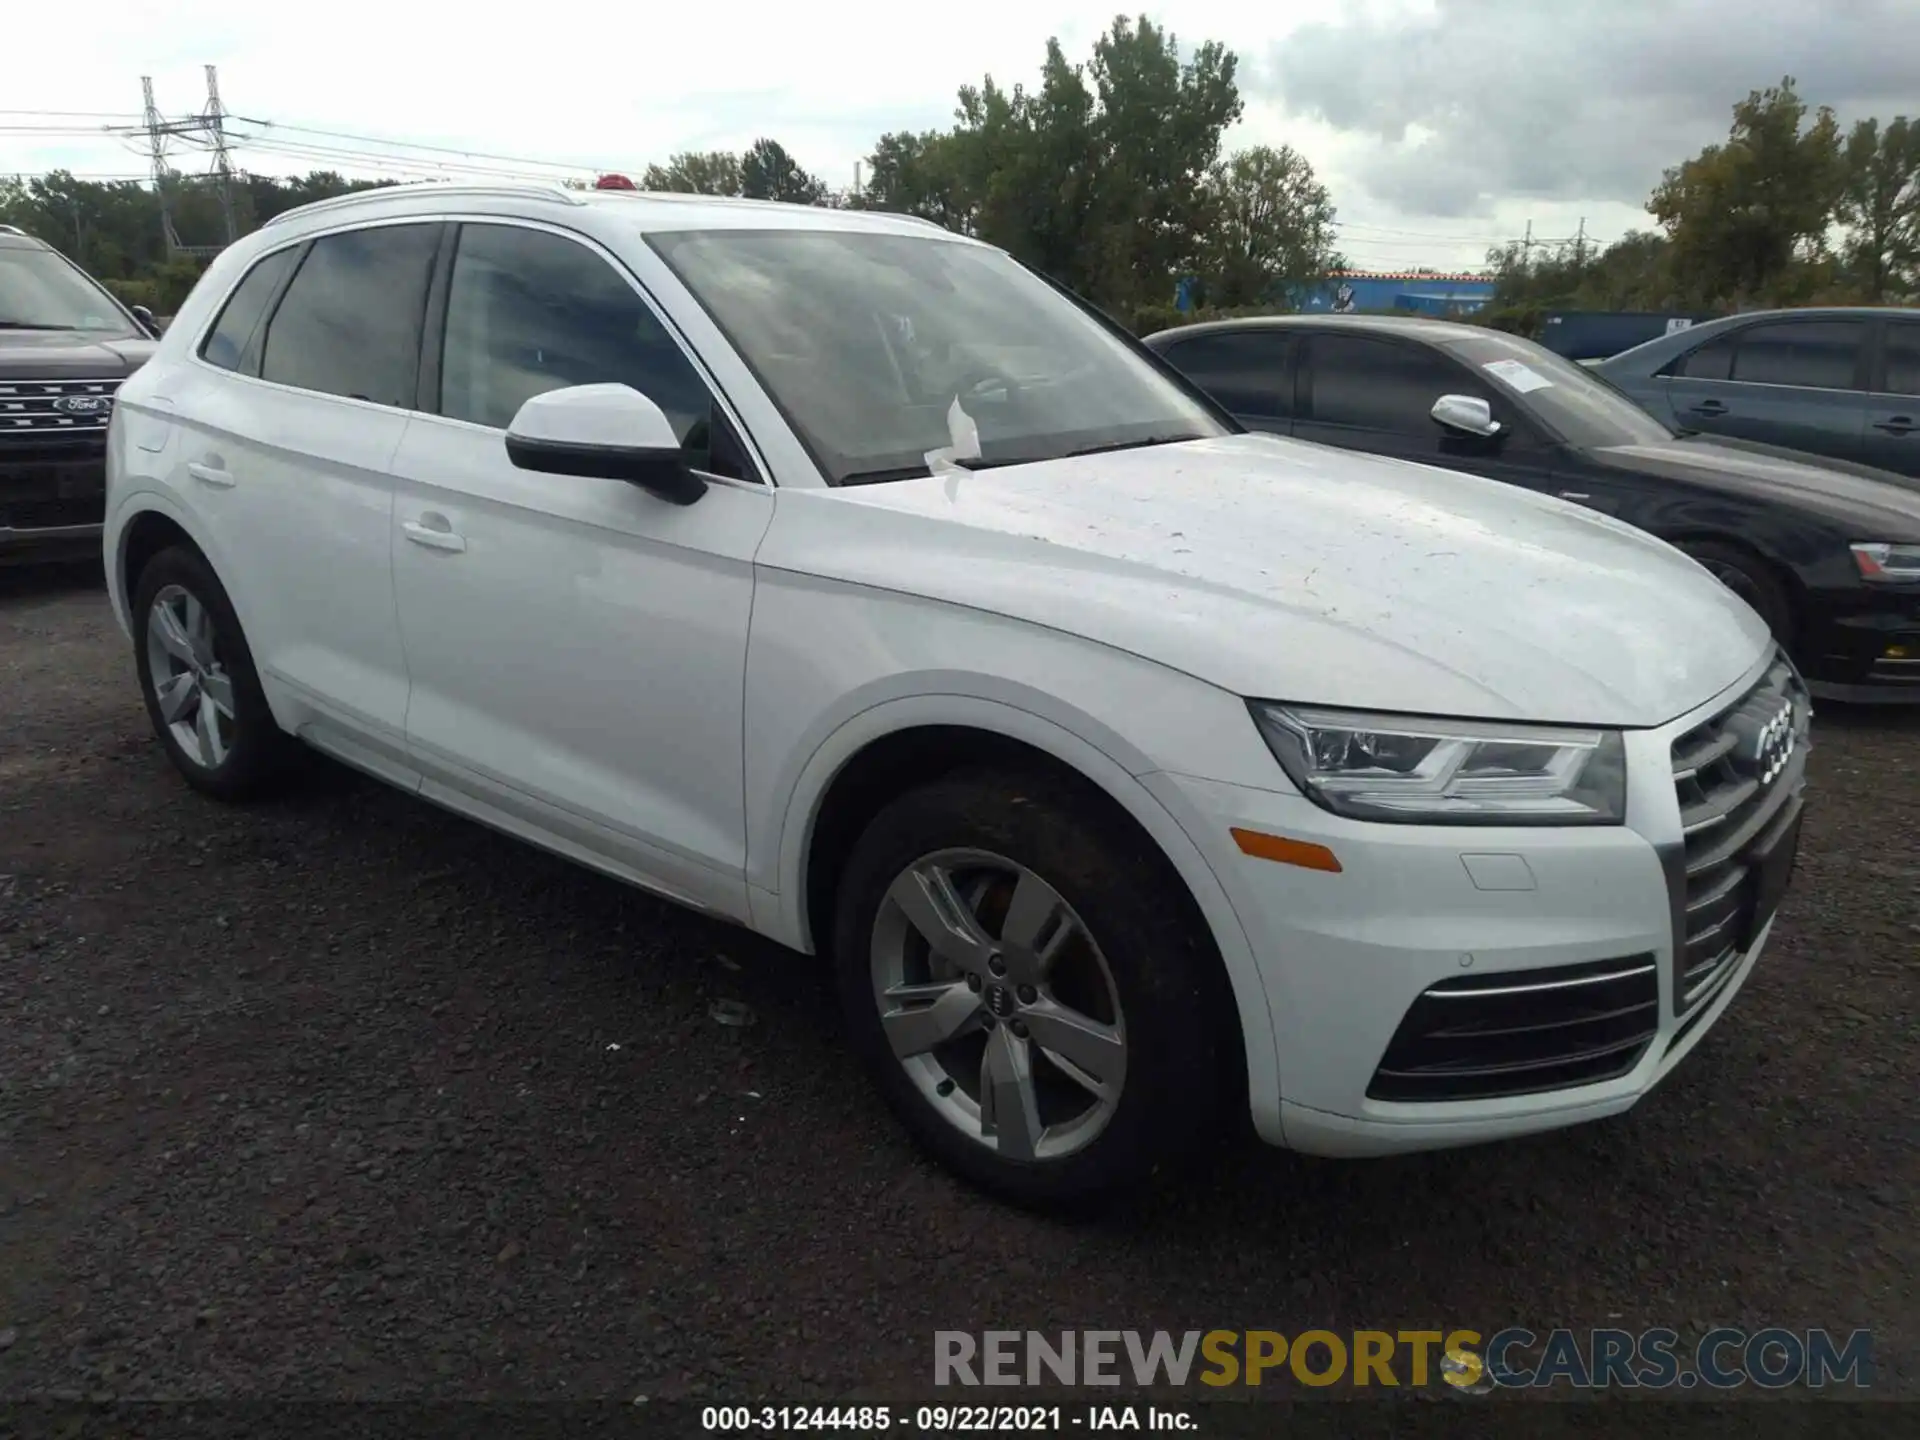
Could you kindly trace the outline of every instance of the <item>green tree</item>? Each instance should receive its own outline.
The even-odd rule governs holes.
[[[1207,42],[1183,60],[1175,37],[1143,16],[1131,27],[1120,17],[1096,44],[1091,70],[1100,106],[1102,141],[1099,212],[1120,244],[1115,267],[1102,288],[1115,301],[1157,300],[1168,296],[1179,273],[1194,268],[1204,248],[1205,201],[1201,184],[1220,157],[1223,135],[1245,109],[1236,84],[1237,57],[1216,42]]]
[[[702,194],[720,196],[738,196],[742,194],[742,171],[740,157],[730,152],[713,151],[709,152],[685,152],[672,156],[664,167],[656,164],[648,166],[641,183],[643,190]]]
[[[887,137],[871,158],[876,180],[869,199],[898,195],[918,209],[964,220],[965,228],[1110,307],[1125,309],[1171,299],[1176,278],[1198,266],[1205,248],[1206,204],[1202,184],[1220,156],[1222,134],[1241,113],[1233,54],[1211,41],[1184,56],[1174,36],[1146,19],[1118,17],[1096,43],[1086,64],[1070,64],[1056,39],[1049,41],[1037,89],[1000,87],[990,76],[960,92],[954,130],[941,137]]]
[[[918,216],[960,234],[975,233],[975,208],[962,181],[954,136],[937,132],[891,132],[881,135],[867,159],[867,172],[861,192],[853,198],[857,207]]]
[[[1097,193],[1101,146],[1093,99],[1083,67],[1068,64],[1057,42],[1050,39],[1039,90],[1030,93],[1021,85],[1005,91],[988,76],[979,87],[962,88],[951,152],[958,180],[974,201],[976,232],[1029,264],[1083,291],[1098,291],[1107,258],[1100,243],[1106,238]]]
[[[1806,288],[1813,278],[1813,264],[1825,258],[1825,243],[1845,182],[1837,121],[1826,106],[1810,114],[1789,76],[1776,87],[1752,93],[1735,107],[1729,139],[1668,171],[1647,204],[1670,240],[1674,279],[1683,291],[1702,300],[1782,300]]]
[[[1845,257],[1865,299],[1877,304],[1891,294],[1906,295],[1920,285],[1920,125],[1901,115],[1882,128],[1878,119],[1859,120],[1849,136],[1843,156],[1844,182],[1837,217],[1849,230]]]
[[[740,193],[748,198],[772,200],[801,204],[816,205],[824,202],[828,193],[825,183],[802,168],[776,140],[762,138],[755,141],[742,156],[739,163]]]
[[[1212,166],[1201,188],[1203,223],[1201,273],[1208,305],[1241,306],[1272,300],[1283,283],[1316,280],[1345,265],[1335,245],[1334,208],[1326,188],[1317,181],[1310,163],[1290,147],[1256,146],[1236,153]]]
[[[0,222],[13,224],[57,247],[131,303],[147,304],[163,315],[178,307],[204,268],[204,259],[168,253],[158,197],[149,185],[133,181],[94,182],[58,172],[29,179],[0,179]],[[233,200],[238,232],[245,233],[291,208],[331,196],[394,183],[390,181],[349,181],[333,172],[315,172],[303,177],[235,176]],[[225,220],[215,183],[205,176],[170,175],[166,185],[175,230],[184,246],[218,246],[226,240]]]

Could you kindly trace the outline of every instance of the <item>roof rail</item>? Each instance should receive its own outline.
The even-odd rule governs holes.
[[[458,196],[493,195],[579,205],[587,203],[580,195],[559,185],[457,183],[422,181],[402,185],[382,186],[307,203],[276,215],[260,228],[269,228],[291,218],[342,208],[349,208],[394,196],[431,192],[437,195]]]
[[[804,210],[825,208],[802,201],[788,201],[729,195],[714,195],[695,192],[634,190],[610,192],[642,200],[689,204],[732,206],[744,208],[769,207]],[[854,212],[913,223],[951,234],[937,222],[919,215],[897,211],[860,209]]]
[[[25,236],[27,232],[17,226],[10,224],[0,223],[0,233]]]

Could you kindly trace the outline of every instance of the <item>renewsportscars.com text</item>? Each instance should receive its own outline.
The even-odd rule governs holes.
[[[1305,1330],[1292,1335],[1270,1330],[1145,1331],[936,1331],[934,1377],[936,1386],[1259,1386],[1266,1382],[1312,1386],[1423,1387],[1436,1382],[1467,1390],[1526,1387],[1618,1388],[1867,1387],[1874,1381],[1871,1332],[1714,1329],[1686,1347],[1675,1330],[1557,1329],[1543,1333],[1510,1326],[1487,1335],[1475,1330]]]

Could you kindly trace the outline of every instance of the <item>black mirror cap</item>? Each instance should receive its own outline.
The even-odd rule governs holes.
[[[145,305],[137,304],[130,307],[132,314],[147,331],[150,336],[157,339],[161,334],[161,328],[152,310]]]
[[[705,494],[707,482],[689,468],[683,450],[586,445],[555,441],[535,440],[509,434],[505,439],[509,459],[517,468],[543,473],[624,481],[645,489],[671,503],[684,506],[695,502]]]

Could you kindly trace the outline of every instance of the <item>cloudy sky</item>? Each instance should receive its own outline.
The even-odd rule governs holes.
[[[739,148],[768,133],[838,186],[882,130],[947,125],[956,88],[987,73],[1008,84],[1034,77],[1049,34],[1082,59],[1120,0],[974,0],[952,7],[828,0],[806,7],[737,0],[668,7],[569,0],[484,8],[407,0],[331,0],[320,8],[209,0],[92,0],[79,23],[69,6],[9,4],[0,80],[0,174],[66,168],[97,177],[143,174],[143,142],[100,132],[138,119],[141,75],[151,75],[163,116],[185,115],[204,105],[203,64],[216,63],[243,165],[256,171],[497,177],[639,169],[682,148]],[[1523,235],[1613,237],[1649,222],[1640,207],[1663,168],[1724,135],[1734,100],[1791,72],[1808,98],[1852,118],[1920,111],[1920,4],[1913,0],[1187,0],[1143,7],[1188,43],[1217,38],[1238,53],[1247,112],[1228,144],[1290,143],[1308,155],[1334,193],[1347,255],[1366,268],[1477,264],[1489,244]],[[199,152],[177,148],[181,169],[205,164]]]

